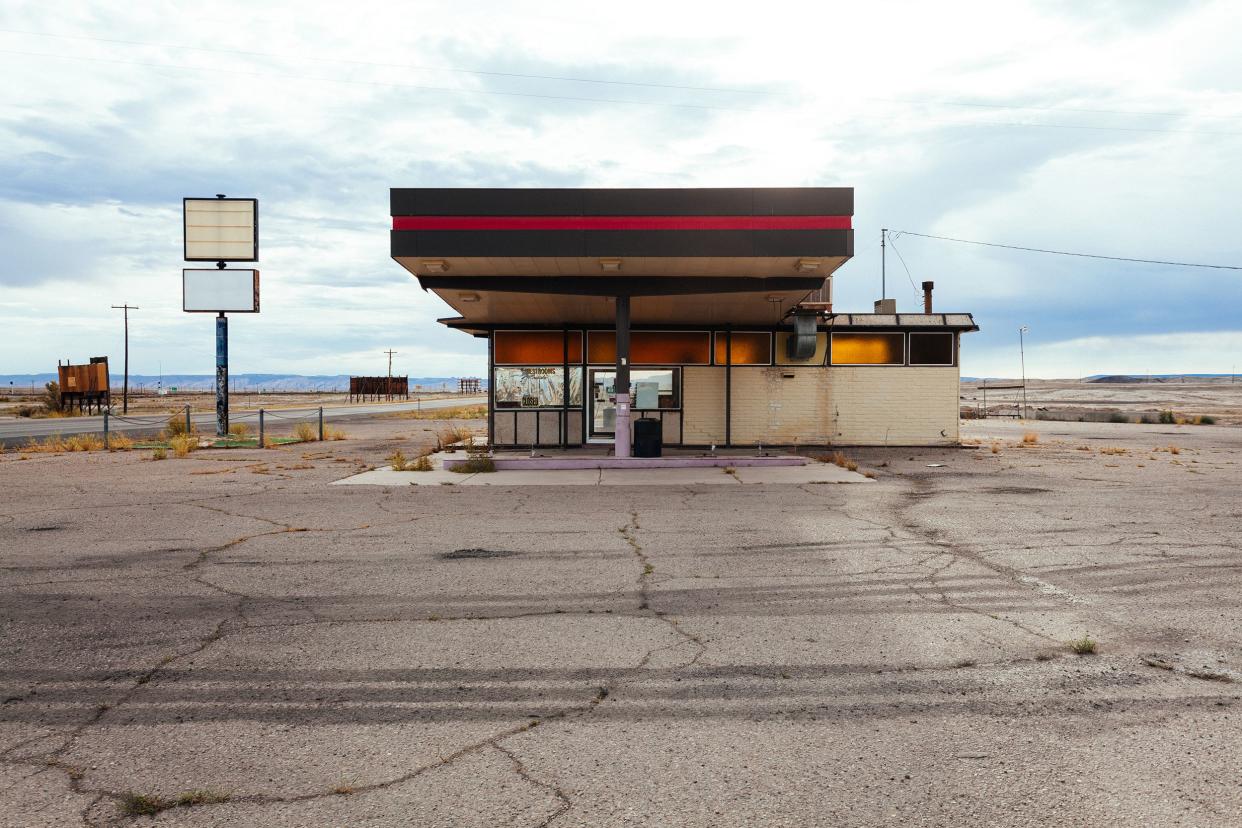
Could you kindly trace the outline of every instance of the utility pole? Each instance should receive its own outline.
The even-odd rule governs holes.
[[[385,352],[388,356],[388,367],[386,391],[387,400],[392,401],[392,357],[396,352],[391,349]]]
[[[886,239],[887,229],[882,227],[881,252],[882,276],[882,292],[881,299],[886,299]]]
[[[1023,416],[1024,420],[1029,418],[1029,409],[1027,404],[1026,385],[1024,362],[1024,334],[1029,331],[1029,327],[1024,325],[1019,328],[1020,342],[1020,354],[1022,382],[1022,394]]]
[[[123,392],[123,414],[127,414],[128,410],[128,310],[132,309],[136,310],[141,309],[136,306],[129,306],[127,303],[120,306],[112,305],[112,309],[122,309],[124,316],[124,369]]]

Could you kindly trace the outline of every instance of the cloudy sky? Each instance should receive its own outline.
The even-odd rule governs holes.
[[[180,312],[180,198],[224,193],[261,199],[262,314],[231,318],[232,372],[346,373],[383,371],[385,349],[396,348],[395,371],[419,376],[477,374],[486,366],[482,344],[433,323],[448,310],[388,258],[389,186],[854,186],[857,257],[837,274],[837,308],[864,311],[879,294],[879,228],[1124,257],[1242,266],[1238,232],[1242,168],[1242,5],[1232,1],[1171,3],[1158,0],[926,3],[459,2],[31,2],[0,5],[0,373],[47,372],[58,359],[121,353],[120,302],[132,303],[131,371],[211,373],[213,320]],[[906,310],[919,306],[915,283],[935,280],[938,309],[973,312],[984,330],[964,341],[964,374],[1016,375],[1018,327],[1028,324],[1027,373],[1049,377],[1111,372],[1226,372],[1242,360],[1242,272],[1050,256],[898,235],[888,257],[888,290]]]

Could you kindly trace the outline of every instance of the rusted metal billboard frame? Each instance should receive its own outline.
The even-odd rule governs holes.
[[[398,398],[409,399],[409,393],[408,376],[380,376],[376,377],[358,376],[350,376],[349,402],[370,400],[377,401],[381,399],[392,400]]]
[[[101,413],[105,407],[110,407],[110,375],[108,365],[108,357],[93,357],[88,364],[58,363],[58,378],[59,402],[62,410],[72,409],[75,404],[80,412],[84,409],[89,413],[96,407]]]

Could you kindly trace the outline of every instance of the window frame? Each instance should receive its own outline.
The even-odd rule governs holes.
[[[957,334],[953,331],[909,331],[907,337],[907,364],[913,367],[952,367],[957,365]],[[945,363],[937,362],[913,362],[913,336],[946,336],[950,338],[950,362]]]
[[[711,345],[711,366],[722,367],[765,367],[773,365],[776,357],[775,332],[770,330],[740,330],[724,331],[718,330],[712,332]],[[768,340],[768,362],[750,362],[744,363],[723,361],[717,359],[717,343],[719,342],[723,345],[726,336],[736,336],[740,334],[753,335],[765,335]]]
[[[881,368],[904,367],[908,366],[908,339],[906,331],[879,330],[869,331],[853,330],[849,331],[830,331],[827,363],[827,367],[870,367]],[[872,363],[845,363],[837,362],[835,358],[835,342],[836,336],[867,335],[896,336],[901,337],[901,354],[898,362]]]
[[[642,363],[635,362],[631,353],[630,369],[636,369],[644,367],[661,368],[666,367],[709,367],[713,365],[712,359],[714,355],[713,347],[712,330],[708,329],[690,329],[686,330],[668,329],[631,329],[631,351],[635,334],[662,333],[692,333],[706,335],[708,345],[708,362],[692,362]],[[596,367],[615,366],[615,362],[602,362],[590,361],[590,348],[589,341],[591,333],[604,334],[612,334],[615,338],[615,329],[587,329],[586,334],[586,341],[584,345],[584,365]]]
[[[586,366],[579,363],[569,363],[569,374],[576,370],[580,372],[583,378],[579,383],[579,401],[575,403],[571,397],[568,407],[564,404],[531,406],[504,404],[499,400],[499,389],[496,379],[497,372],[504,370],[551,369],[562,374],[562,401],[564,397],[565,384],[570,383],[569,376],[564,375],[564,364],[495,365],[493,369],[492,384],[493,391],[492,402],[495,411],[578,411],[584,409]]]
[[[566,329],[500,329],[492,331],[491,335],[493,339],[493,353],[498,349],[499,343],[496,338],[501,335],[516,334],[528,334],[533,333],[564,336],[568,333],[570,340],[568,359],[564,359],[564,348],[562,358],[553,361],[539,362],[532,362],[528,361],[519,363],[502,362],[493,359],[494,365],[498,367],[540,367],[554,365],[583,365],[586,354],[586,337],[585,332],[578,328]],[[576,334],[580,336],[577,358],[575,359],[572,346],[572,337]]]

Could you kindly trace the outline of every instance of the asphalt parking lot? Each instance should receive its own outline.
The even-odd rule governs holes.
[[[848,826],[1242,825],[1242,500],[1242,428],[1063,423],[967,423],[963,449],[866,449],[847,452],[876,478],[870,485],[329,486],[429,437],[420,421],[351,425],[351,440],[264,451],[220,449],[153,463],[146,453],[0,456],[0,825],[321,826]],[[1097,641],[1096,654],[1075,655],[1067,641]]]

